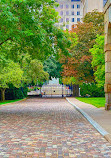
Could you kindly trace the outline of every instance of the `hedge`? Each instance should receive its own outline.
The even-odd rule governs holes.
[[[90,97],[104,97],[105,96],[104,87],[99,87],[94,83],[83,83],[80,87],[80,92],[81,96],[85,97],[86,96],[90,95]]]
[[[27,94],[28,90],[27,86],[22,87],[18,88],[14,87],[10,85],[8,89],[6,89],[5,94],[5,99],[8,100],[21,99],[25,98],[26,96],[27,98]],[[1,98],[1,91],[0,93],[0,100]]]

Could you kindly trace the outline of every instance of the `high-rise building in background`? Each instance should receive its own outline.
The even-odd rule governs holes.
[[[77,23],[78,22],[82,22],[83,15],[84,17],[85,15],[85,14],[94,10],[95,9],[96,9],[100,12],[103,12],[103,4],[104,4],[106,0],[55,0],[58,4],[59,2],[59,7],[56,8],[56,11],[59,12],[59,16],[61,17],[59,20],[59,24],[58,22],[57,26],[64,30],[69,29],[67,30],[71,30],[75,28]]]
[[[55,8],[57,9],[55,10],[59,12],[59,16],[61,17],[58,24],[56,25],[62,29],[67,30],[65,29],[71,30],[75,27],[76,27],[77,22],[81,22],[82,21],[83,13],[83,9],[82,5],[81,0],[57,0],[55,1],[59,3],[59,7]]]
[[[83,4],[83,16],[85,16],[85,14],[94,10],[95,9],[96,9],[100,12],[103,12],[103,6],[104,0],[81,0],[81,1]]]

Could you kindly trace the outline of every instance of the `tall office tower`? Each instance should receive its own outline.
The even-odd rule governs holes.
[[[83,4],[83,16],[85,16],[85,14],[94,10],[95,9],[96,9],[100,12],[103,12],[103,6],[104,0],[81,0],[81,1]]]
[[[59,7],[56,8],[56,11],[59,12],[59,16],[61,17],[58,24],[56,25],[59,27],[64,30],[69,29],[67,30],[71,30],[75,28],[77,23],[77,22],[81,22],[82,21],[83,13],[83,8],[81,0],[56,0],[57,3],[59,3]]]

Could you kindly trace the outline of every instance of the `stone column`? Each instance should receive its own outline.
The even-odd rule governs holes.
[[[108,110],[109,110],[111,106],[111,42],[110,44],[106,44],[105,47],[105,87],[104,85],[105,93],[106,100],[105,109]]]
[[[105,6],[104,6],[105,22],[105,87],[104,85],[105,95],[106,101],[105,108],[106,110],[110,110],[111,106],[111,0],[108,0]]]

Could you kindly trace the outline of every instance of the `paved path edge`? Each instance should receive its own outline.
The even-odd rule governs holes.
[[[22,99],[21,100],[9,103],[1,104],[0,107],[4,106],[11,105],[14,103],[17,103],[22,102],[28,99],[28,97]]]
[[[67,97],[66,99],[73,107],[77,109],[77,111],[78,111],[91,123],[89,124],[93,124],[91,125],[104,137],[110,144],[111,142],[111,134],[110,134],[104,129],[95,121],[85,112],[76,105],[70,101],[69,100]]]

